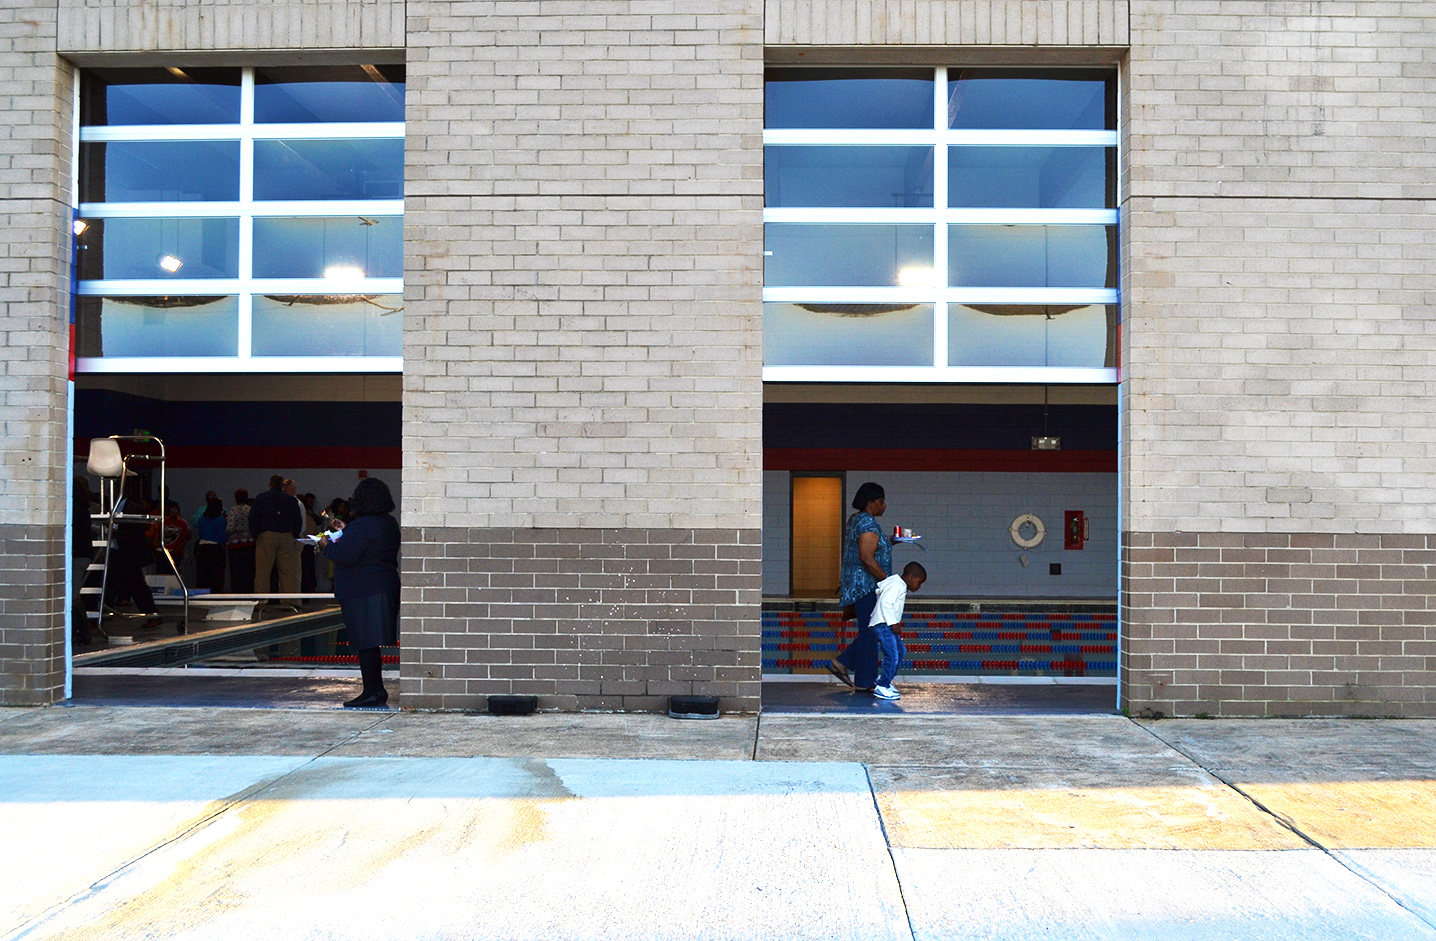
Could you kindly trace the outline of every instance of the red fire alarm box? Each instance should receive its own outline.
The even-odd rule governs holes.
[[[1081,550],[1089,537],[1088,526],[1088,521],[1083,511],[1065,511],[1064,518],[1064,548],[1070,550]]]

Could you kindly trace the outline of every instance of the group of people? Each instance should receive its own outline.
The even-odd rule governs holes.
[[[165,552],[180,566],[188,543],[193,538],[197,586],[222,594],[227,563],[233,593],[269,594],[276,577],[279,594],[315,593],[317,556],[322,556],[332,568],[333,596],[340,604],[350,648],[357,653],[364,686],[361,694],[343,705],[350,708],[384,706],[388,697],[381,678],[381,647],[397,644],[400,529],[392,513],[396,506],[388,487],[379,478],[361,478],[350,500],[338,499],[316,514],[314,494],[298,495],[294,480],[273,474],[267,490],[251,500],[246,490],[237,490],[228,512],[214,491],[207,493],[204,506],[187,522],[171,500],[162,518],[149,523],[117,523],[111,539],[105,602],[111,604],[128,597],[153,626],[159,623],[158,611],[143,571],[148,564],[157,561],[162,572],[170,567]],[[75,630],[76,640],[88,643],[89,633],[78,591],[93,555],[93,538],[87,523],[92,515],[91,494],[87,478],[75,478],[73,542]],[[140,496],[129,497],[122,512],[127,516],[154,515],[153,506]]]
[[[866,482],[859,487],[852,502],[853,512],[845,526],[840,581],[840,603],[856,622],[857,636],[827,667],[830,673],[857,692],[870,693],[879,699],[896,700],[901,696],[893,684],[898,667],[906,655],[906,647],[896,629],[901,622],[907,593],[917,591],[927,578],[926,568],[916,562],[909,562],[898,576],[892,573],[892,542],[877,520],[886,510],[885,490],[875,482]]]

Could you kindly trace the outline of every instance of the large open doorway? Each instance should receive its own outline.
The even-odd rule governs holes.
[[[93,494],[90,520],[83,519],[77,500],[73,525],[91,528],[97,562],[112,561],[91,576],[84,607],[99,617],[78,618],[72,637],[72,691],[75,702],[142,702],[195,705],[337,705],[354,694],[359,673],[332,595],[332,570],[311,548],[297,547],[297,586],[282,585],[279,565],[256,577],[254,548],[227,523],[233,514],[248,515],[240,501],[265,492],[274,476],[291,483],[308,529],[326,526],[325,512],[344,518],[345,503],[362,477],[379,477],[402,500],[399,376],[389,375],[276,376],[272,375],[92,374],[77,376],[74,417],[76,476]],[[115,502],[116,478],[89,468],[90,440],[122,435],[125,454],[156,454],[159,448],[143,446],[147,437],[163,443],[164,461],[132,459],[123,486],[127,516],[172,506],[164,527],[131,523],[136,548],[125,543],[121,526],[107,532],[107,517]],[[120,582],[115,565],[136,565],[130,550],[138,551],[145,590]],[[397,671],[397,648],[383,650],[386,669]],[[225,546],[200,537],[203,532],[226,531]],[[206,517],[211,493],[225,519]]]
[[[1118,550],[1117,403],[1115,386],[859,386],[770,384],[765,395],[764,570],[764,708],[779,711],[905,711],[1110,712],[1116,707]],[[897,707],[856,696],[830,680],[825,664],[855,635],[855,624],[843,618],[834,589],[836,568],[822,576],[806,574],[807,567],[833,565],[817,548],[827,545],[833,496],[841,489],[841,514],[846,518],[855,489],[870,479],[886,489],[888,509],[880,521],[888,531],[901,525],[924,538],[893,549],[894,570],[915,559],[926,567],[930,580],[908,599],[903,634],[908,650],[899,681],[923,690]]]

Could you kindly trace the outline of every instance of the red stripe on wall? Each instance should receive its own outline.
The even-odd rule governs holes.
[[[1096,450],[1038,451],[1007,449],[880,449],[858,448],[834,449],[764,448],[763,462],[764,470],[820,471],[872,470],[879,471],[1022,472],[1113,473],[1117,472],[1117,452]]]
[[[400,469],[402,465],[402,448],[395,447],[226,446],[193,446],[175,445],[166,447],[167,466],[174,468],[299,469]],[[88,455],[89,439],[76,439],[76,456]]]

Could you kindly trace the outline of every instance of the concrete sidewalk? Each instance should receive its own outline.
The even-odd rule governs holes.
[[[11,851],[0,857],[0,938],[387,939],[890,939],[1436,939],[1436,723],[1417,721],[1138,721],[1111,716],[860,717],[763,716],[692,723],[645,715],[544,715],[512,719],[446,714],[96,707],[0,711],[0,823]]]

